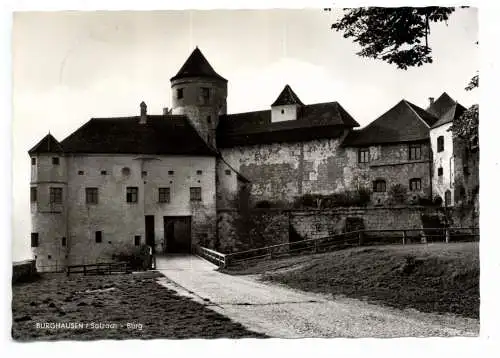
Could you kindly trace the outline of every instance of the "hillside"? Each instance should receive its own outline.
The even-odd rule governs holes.
[[[356,248],[321,254],[303,256],[263,262],[244,267],[232,268],[226,272],[232,274],[262,274],[262,279],[280,283],[306,291],[317,292],[363,299],[400,308],[412,308],[425,312],[452,313],[474,318],[479,318],[479,243],[467,243],[412,245],[401,246],[397,245]]]

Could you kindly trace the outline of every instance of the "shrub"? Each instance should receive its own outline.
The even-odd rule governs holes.
[[[256,208],[260,208],[264,209],[271,208],[272,206],[271,202],[266,200],[263,200],[256,202],[255,206]]]
[[[400,204],[404,203],[406,199],[407,193],[407,189],[401,184],[396,184],[392,186],[391,187],[389,191],[390,198],[391,198],[393,203]]]
[[[115,255],[115,259],[119,262],[127,262],[130,269],[135,270],[143,269],[142,268],[143,262],[143,258],[140,253],[141,252],[136,252],[132,253],[120,253]]]
[[[443,202],[443,199],[438,195],[436,195],[433,199],[432,201],[434,205],[439,206],[441,206]]]

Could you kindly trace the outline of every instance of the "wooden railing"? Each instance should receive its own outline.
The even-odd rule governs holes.
[[[201,257],[219,266],[220,267],[225,268],[227,265],[226,255],[210,249],[200,246],[199,245],[196,249],[196,254]]]
[[[110,274],[115,273],[124,273],[129,272],[128,262],[109,262],[107,263],[100,263],[90,264],[74,265],[68,266],[66,271],[68,277],[71,273],[80,273],[84,275]]]
[[[469,227],[467,228],[430,228],[408,229],[366,230],[352,231],[319,238],[315,238],[267,246],[248,250],[225,254],[200,246],[197,250],[198,255],[223,268],[246,261],[264,259],[269,259],[306,253],[316,253],[356,246],[374,245],[381,244],[401,244],[439,242],[476,241],[479,236],[479,228]]]

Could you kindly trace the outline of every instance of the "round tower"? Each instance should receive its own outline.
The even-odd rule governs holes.
[[[66,201],[67,189],[67,165],[61,145],[52,135],[48,134],[34,147],[29,151],[31,166],[30,200],[31,204],[31,245],[32,253],[35,259],[38,272],[56,271],[63,270],[67,265],[67,252],[69,243],[67,233],[66,215],[67,209]]]
[[[172,114],[179,114],[186,115],[189,119],[194,127],[205,141],[216,148],[216,130],[218,123],[219,115],[226,114],[227,108],[227,80],[215,72],[200,50],[196,47],[179,71],[175,76],[171,78],[172,100]]]

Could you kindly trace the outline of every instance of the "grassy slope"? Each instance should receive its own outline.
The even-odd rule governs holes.
[[[12,306],[13,316],[12,337],[17,340],[57,340],[61,339],[84,340],[94,339],[201,338],[223,338],[263,337],[261,335],[247,330],[241,325],[187,298],[178,296],[175,292],[167,289],[155,282],[155,278],[162,275],[151,272],[131,275],[93,276],[72,276],[68,278],[63,274],[45,275],[39,280],[34,282],[14,285]],[[34,328],[37,322],[89,323],[94,322],[102,323],[109,322],[124,326],[115,329],[61,329],[51,330]],[[141,323],[143,327],[142,331],[125,327],[127,323]],[[98,290],[93,292],[84,292],[88,290]]]
[[[449,312],[475,318],[479,318],[479,243],[457,243],[455,244],[440,244],[395,246],[384,246],[357,248],[322,254],[298,257],[266,262],[258,266],[235,269],[233,273],[245,274],[262,273],[264,279],[286,284],[292,287],[304,290],[365,299],[401,308],[413,308],[426,312]],[[415,262],[408,261],[407,256],[412,256]]]

